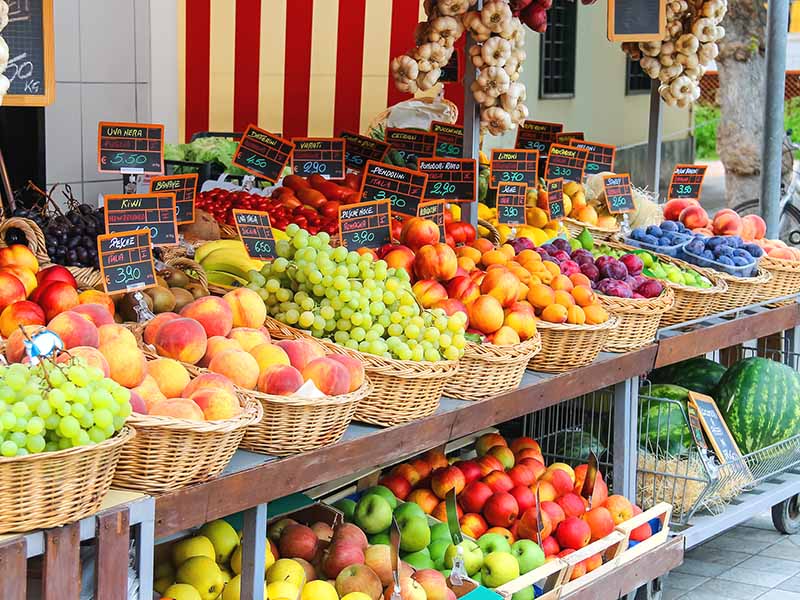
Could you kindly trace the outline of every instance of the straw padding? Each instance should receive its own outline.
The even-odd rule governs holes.
[[[771,278],[766,284],[758,288],[753,301],[758,302],[789,295],[800,293],[800,261],[774,258],[765,255],[760,259],[759,266],[770,272]],[[796,300],[787,300],[769,305],[776,306],[791,304]]]
[[[36,257],[40,264],[45,264],[50,262],[46,249],[46,242],[43,232],[35,222],[31,220],[19,217],[11,217],[0,221],[0,248],[8,246],[5,240],[6,233],[11,229],[15,228],[22,231],[27,241],[27,246]]]
[[[257,392],[252,394],[255,399],[260,402],[264,415],[262,420],[248,427],[239,447],[255,452],[279,456],[285,456],[316,449],[339,442],[355,413],[358,402],[372,391],[371,383],[366,378],[362,385],[356,390],[347,394],[317,398],[305,398],[285,396],[278,396]]]
[[[601,305],[609,312],[617,316],[619,322],[616,328],[607,335],[602,349],[609,352],[625,352],[637,349],[648,344],[654,340],[663,314],[670,310],[674,303],[674,294],[671,288],[665,286],[662,292],[657,298],[643,299],[635,299],[621,298],[598,294]]]
[[[578,236],[586,228],[595,240],[608,241],[612,239],[620,230],[619,225],[612,228],[601,227],[593,225],[567,217],[561,221],[573,237]]]
[[[533,338],[514,345],[497,346],[489,343],[479,344],[468,342],[465,348],[464,356],[459,360],[456,374],[445,385],[443,395],[463,400],[477,401],[486,399],[517,388],[531,359],[541,350],[541,339],[538,333]]]
[[[537,329],[541,337],[541,351],[532,358],[529,363],[529,368],[540,372],[558,373],[568,371],[589,364],[594,361],[601,350],[609,333],[617,327],[618,318],[612,314],[607,322],[595,325],[556,324],[538,320]]]
[[[0,458],[0,533],[19,532],[55,527],[79,520],[98,511],[111,483],[122,449],[129,444],[136,434],[134,429],[126,425],[114,436],[96,445],[79,446],[64,450],[32,454],[22,457]]]
[[[726,311],[747,306],[755,302],[756,295],[760,289],[767,285],[771,279],[771,272],[759,266],[757,275],[752,277],[739,277],[718,271],[711,271],[715,274],[727,284],[728,288],[726,292],[721,294],[715,298],[714,313]]]

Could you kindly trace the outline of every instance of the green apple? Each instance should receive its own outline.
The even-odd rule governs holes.
[[[511,547],[511,553],[516,559],[519,565],[520,573],[525,574],[541,566],[545,563],[545,556],[543,551],[536,543],[531,540],[525,539],[519,539]]]
[[[430,542],[430,529],[426,517],[404,515],[396,518],[401,533],[400,549],[406,552],[416,552],[426,548]]]
[[[415,516],[427,519],[427,516],[420,506],[413,502],[405,502],[397,504],[399,505],[394,510],[394,516],[399,521],[402,517],[409,516]]]
[[[512,595],[511,600],[535,600],[535,591],[532,585],[529,587],[524,589],[517,592]]]
[[[422,550],[406,554],[403,558],[404,561],[409,564],[417,570],[430,569],[434,569],[435,565],[430,556],[427,548],[423,548]]]
[[[398,501],[394,495],[391,490],[381,485],[377,485],[367,489],[362,496],[372,494],[376,494],[382,497],[388,501],[393,511],[397,507]]]
[[[459,545],[462,547],[464,564],[468,574],[471,576],[480,571],[483,563],[483,554],[480,548],[474,540],[465,540]],[[457,554],[457,547],[451,543],[445,552],[444,561],[446,569],[452,569],[455,558]]]
[[[495,588],[515,579],[520,576],[520,569],[516,559],[510,552],[492,552],[484,558],[483,566],[481,568],[481,581],[486,587]]]
[[[482,582],[482,577],[481,572],[480,570],[470,576],[476,583],[480,585]]]
[[[345,521],[349,522],[353,522],[354,512],[356,507],[356,503],[354,500],[347,498],[342,498],[334,503],[333,506],[341,511],[344,515]]]
[[[505,537],[496,533],[486,533],[477,540],[478,545],[485,556],[493,552],[502,552],[511,553],[511,546]]]
[[[449,579],[451,574],[451,570],[449,569],[443,569],[439,571],[444,575],[444,576],[448,581]]]
[[[445,523],[437,523],[431,527],[431,539],[434,540],[444,539],[445,540],[452,541],[448,525]]]
[[[432,560],[439,566],[443,565],[444,553],[451,542],[449,540],[441,539],[433,539],[428,547],[428,549]]]
[[[354,516],[355,523],[367,534],[375,534],[386,530],[391,526],[392,518],[392,510],[387,500],[376,494],[370,494],[361,498],[357,504],[355,509]]]
[[[388,531],[383,531],[378,533],[368,536],[368,540],[370,545],[377,545],[381,544],[386,545],[391,545],[390,540],[390,536]]]

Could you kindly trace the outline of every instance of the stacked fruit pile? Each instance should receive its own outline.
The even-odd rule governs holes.
[[[663,261],[657,254],[642,250],[635,250],[630,253],[639,258],[643,266],[641,274],[650,278],[691,287],[704,288],[709,288],[713,285],[709,279],[695,270],[679,266],[674,263]],[[600,245],[592,251],[598,255],[605,255],[620,259],[627,254],[622,250],[604,245]]]
[[[497,230],[502,245],[514,238],[525,238],[529,240],[536,246],[544,244],[558,236],[567,232],[559,220],[550,220],[547,212],[537,207],[535,194],[529,194],[527,199],[526,218],[526,224],[513,227],[499,222],[497,215],[497,207],[493,208],[483,203],[478,203],[478,218],[488,222]]]
[[[177,268],[167,266],[157,270],[156,286],[143,290],[141,295],[149,310],[156,314],[173,311],[179,311],[195,299],[210,295],[208,289],[193,276]],[[140,306],[139,299],[140,294],[130,292],[113,296],[116,312],[122,322],[138,322],[140,319],[138,311]]]
[[[594,226],[602,228],[613,229],[617,227],[617,218],[609,213],[603,196],[588,200],[585,187],[580,183],[566,181],[563,187],[564,213],[572,219]],[[541,209],[547,210],[547,196],[544,188],[540,186],[537,197],[537,206]]]

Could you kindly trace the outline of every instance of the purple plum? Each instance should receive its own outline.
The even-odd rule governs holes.
[[[571,249],[570,243],[566,240],[562,238],[556,238],[550,242],[551,244],[560,250],[568,253]]]
[[[662,283],[654,279],[650,279],[642,284],[636,291],[640,294],[646,298],[655,298],[659,296],[662,292],[664,288]]]
[[[609,278],[624,281],[628,274],[627,269],[623,263],[617,260],[612,258],[599,267],[599,270],[601,278]]]
[[[581,266],[573,260],[566,260],[560,264],[560,269],[562,274],[569,276],[575,273],[581,273]]]
[[[600,255],[602,256],[597,257],[595,261],[595,264],[598,268],[599,269],[604,265],[610,261],[615,260],[613,257],[605,255]]]
[[[516,254],[518,254],[524,250],[532,249],[535,247],[532,241],[525,237],[519,237],[511,240],[510,244],[514,249]]]
[[[632,290],[636,290],[640,282],[638,282],[634,276],[628,275],[623,280]]]
[[[602,286],[602,290],[599,284],[597,289],[606,295],[623,298],[633,298],[633,292],[625,282],[611,279],[606,279],[600,282],[606,284]]]
[[[637,290],[641,285],[650,280],[650,278],[640,274],[633,277],[634,282],[632,286],[631,284],[632,289]]]
[[[547,255],[542,258],[543,262],[545,261],[550,262],[557,264],[559,264],[559,263],[554,257]]]
[[[641,259],[637,255],[633,254],[624,254],[619,260],[625,265],[627,269],[629,274],[633,276],[639,275],[642,271],[644,265]]]
[[[572,260],[579,264],[583,264],[585,262],[594,262],[594,258],[591,252],[581,248],[573,251],[571,255]]]
[[[541,246],[541,249],[548,253],[550,255],[554,255],[555,253],[559,251],[558,248],[551,243],[548,243]]]
[[[543,258],[548,257],[549,255],[545,249],[541,247],[534,248],[534,250]]]
[[[599,280],[599,270],[592,262],[580,264],[580,271],[594,283]]]
[[[645,298],[647,297],[643,296],[637,292],[634,292],[633,294],[633,298],[636,299],[647,299]]]
[[[563,251],[558,251],[551,255],[560,263],[571,260],[570,256],[567,252]]]

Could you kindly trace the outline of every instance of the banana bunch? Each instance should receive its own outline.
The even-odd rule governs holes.
[[[248,282],[248,272],[252,270],[260,271],[264,262],[250,258],[242,241],[237,239],[232,241],[227,239],[209,242],[197,248],[195,252],[195,259],[205,270],[209,283],[224,288],[233,288],[246,286]]]

